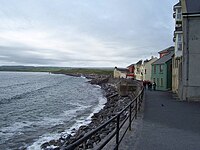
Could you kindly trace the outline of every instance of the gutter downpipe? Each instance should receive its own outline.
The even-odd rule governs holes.
[[[188,90],[189,86],[188,88],[189,84],[189,19],[187,16],[187,66],[186,79],[186,87],[187,85],[186,92],[186,99],[188,102]]]

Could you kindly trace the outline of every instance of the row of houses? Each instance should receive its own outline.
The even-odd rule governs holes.
[[[141,60],[134,64],[129,65],[125,68],[119,68],[115,67],[114,72],[114,78],[130,78],[144,81],[148,81],[155,82],[157,86],[157,90],[171,90],[176,93],[181,100],[200,100],[200,0],[179,0],[179,2],[173,6],[173,17],[175,21],[175,28],[173,40],[174,41],[174,45],[158,52],[159,54],[159,58],[153,57],[148,60]]]
[[[169,90],[172,86],[172,81],[171,83],[172,77],[172,57],[174,54],[174,47],[172,46],[168,48],[158,52],[159,54],[159,58],[155,57],[152,56],[151,59],[147,59],[143,61],[144,60],[139,60],[137,63],[133,64],[130,65],[125,68],[119,68],[115,67],[114,72],[114,77],[117,78],[130,78],[143,81],[150,82],[155,82],[157,86],[157,90]]]

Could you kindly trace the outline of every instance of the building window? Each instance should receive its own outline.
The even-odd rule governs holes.
[[[163,65],[159,65],[159,69],[160,73],[163,73]]]
[[[137,74],[140,74],[140,70],[141,69],[137,68]]]
[[[155,78],[153,78],[153,82],[156,82]]]
[[[156,65],[153,65],[154,73],[155,75],[156,73]]]
[[[178,8],[177,11],[176,15],[176,19],[181,20],[182,18],[182,13],[181,8]]]
[[[178,38],[178,42],[182,42],[182,34],[177,34]]]
[[[177,48],[180,52],[182,49],[183,38],[182,34],[177,34]]]
[[[160,86],[159,79],[158,77],[157,80],[157,86]]]
[[[145,68],[145,75],[147,71]]]
[[[178,43],[177,47],[178,45],[178,50],[181,51],[182,51],[182,43]]]
[[[163,86],[163,78],[161,78],[161,80],[160,85]]]

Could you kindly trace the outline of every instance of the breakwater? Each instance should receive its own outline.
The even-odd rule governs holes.
[[[41,148],[46,150],[53,149],[57,150],[62,149],[63,149],[81,138],[89,132],[95,129],[99,126],[107,121],[118,113],[125,107],[130,103],[133,97],[128,96],[126,97],[122,97],[119,93],[117,84],[119,83],[119,80],[114,79],[106,77],[99,76],[90,81],[91,84],[97,84],[101,86],[101,87],[105,92],[105,96],[107,99],[107,101],[103,109],[93,115],[91,121],[88,125],[84,125],[79,128],[78,130],[74,129],[72,130],[72,134],[62,136],[57,140],[52,140],[41,145]],[[85,144],[80,145],[78,149],[83,149],[81,148],[89,149],[93,148],[100,142],[110,133],[116,128],[116,123],[114,120],[111,124],[96,134],[92,136],[89,140],[87,140]],[[120,120],[121,121],[122,121],[126,118],[128,113],[125,112],[125,113],[121,115]],[[137,92],[137,90],[134,91]]]

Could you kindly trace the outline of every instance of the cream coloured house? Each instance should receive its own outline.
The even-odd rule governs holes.
[[[114,72],[114,78],[127,78],[127,75],[129,71],[127,68],[119,68],[115,67]]]
[[[152,67],[152,63],[153,63],[159,58],[155,57],[152,56],[150,60],[148,60],[148,59],[144,61],[143,66],[143,80],[146,81],[151,81],[151,77]]]
[[[134,71],[135,77],[135,79],[138,80],[143,80],[143,62],[144,61],[140,60],[134,65],[135,69]]]
[[[175,20],[175,28],[173,42],[174,40],[175,49],[175,53],[173,57],[172,58],[172,90],[174,93],[178,93],[179,85],[179,76],[181,75],[182,65],[183,47],[183,38],[182,21],[182,8],[180,0],[175,6],[174,4],[174,9],[173,7],[174,12],[173,16]]]

